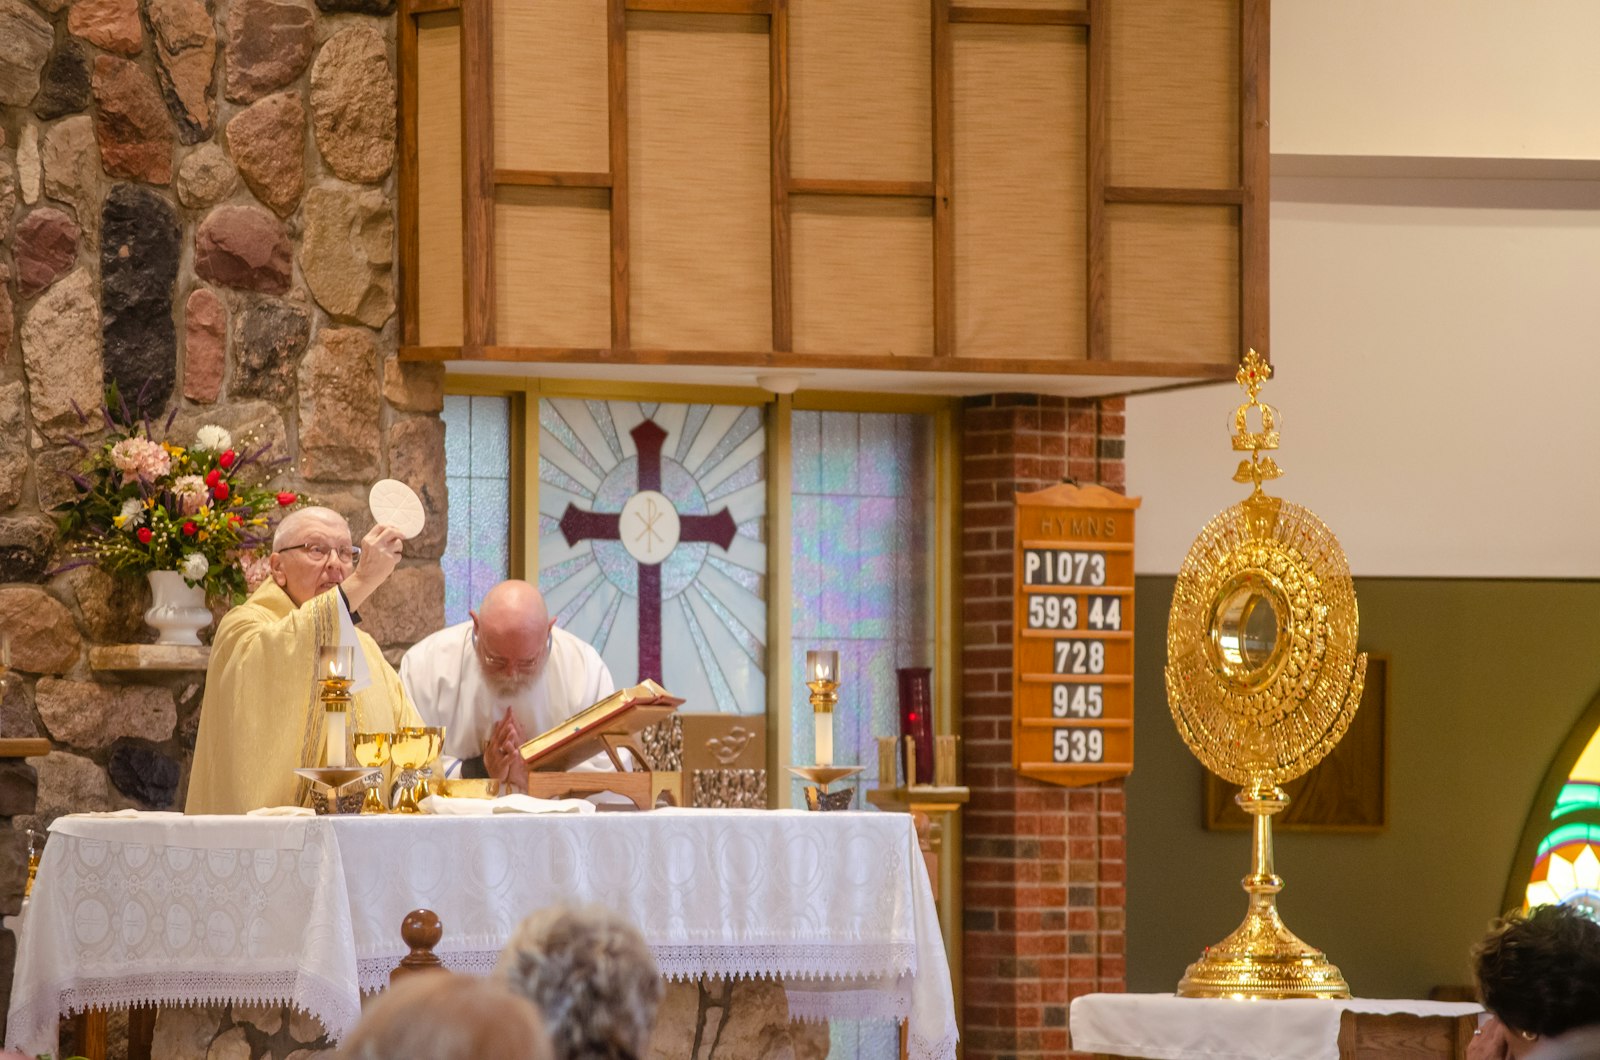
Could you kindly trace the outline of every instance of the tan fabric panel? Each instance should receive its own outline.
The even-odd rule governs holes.
[[[1086,33],[1076,27],[1026,27],[959,24],[953,26],[954,103],[953,122],[955,277],[955,354],[962,356],[1080,359],[1085,356],[1085,117]]]
[[[603,190],[518,187],[503,187],[496,195],[494,253],[498,343],[505,345],[610,348],[610,273],[609,196]]]
[[[767,350],[771,348],[771,241],[768,39],[765,18],[636,14],[629,17],[628,51],[631,320],[632,346],[691,350]]]
[[[1112,361],[1171,361],[1191,363],[1231,363],[1239,358],[1238,211],[1230,206],[1116,205],[1108,206],[1108,349]]]
[[[607,90],[607,8],[603,0],[490,0],[493,11],[493,61],[494,147],[496,168],[604,172],[609,169]]]
[[[932,104],[929,0],[805,0],[790,6],[790,92],[791,172],[796,177],[825,179],[932,180]]]
[[[1230,188],[1239,184],[1239,0],[1140,0],[1104,5],[1109,14],[1109,180],[1112,185]]]
[[[445,12],[421,16],[418,21],[417,58],[418,208],[418,274],[419,342],[423,345],[459,346],[463,339],[463,242],[461,169],[460,12]]]
[[[1035,9],[1083,11],[1087,9],[1087,0],[952,0],[952,6],[1019,8]]]
[[[792,200],[791,218],[793,337],[795,351],[813,353],[855,353],[879,356],[931,356],[933,351],[932,266],[932,205],[929,201],[804,196]]]

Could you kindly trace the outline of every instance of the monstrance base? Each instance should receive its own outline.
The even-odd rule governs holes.
[[[1180,997],[1268,1000],[1298,998],[1321,999],[1350,998],[1349,986],[1338,968],[1329,962],[1324,953],[1302,942],[1279,921],[1274,908],[1259,914],[1253,911],[1242,926],[1220,943],[1207,949],[1202,958],[1189,966],[1176,991]]]

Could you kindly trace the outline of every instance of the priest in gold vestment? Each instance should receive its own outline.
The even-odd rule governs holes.
[[[404,538],[395,528],[379,523],[355,549],[346,519],[330,509],[312,507],[290,513],[277,528],[269,561],[271,576],[245,601],[222,618],[213,643],[185,809],[189,814],[242,813],[265,806],[304,804],[308,787],[292,770],[323,764],[323,716],[313,675],[319,646],[340,644],[343,610],[356,611],[397,567]],[[349,731],[388,731],[422,722],[373,638],[355,630],[372,684],[355,693]]]

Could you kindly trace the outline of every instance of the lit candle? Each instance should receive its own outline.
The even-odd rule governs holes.
[[[346,747],[346,713],[342,710],[327,710],[325,714],[325,764],[329,767],[341,768],[347,766]]]
[[[825,682],[838,683],[838,651],[807,651],[807,682]]]
[[[815,720],[816,746],[816,764],[820,766],[831,766],[833,754],[832,711],[817,711],[814,716]]]

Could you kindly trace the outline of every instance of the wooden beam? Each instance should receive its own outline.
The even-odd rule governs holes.
[[[769,34],[770,112],[771,257],[772,341],[774,350],[787,351],[793,348],[792,271],[789,189],[790,185],[789,74],[789,0],[773,0]]]
[[[606,189],[612,187],[612,175],[607,172],[593,172],[495,169],[493,177],[496,186],[522,186]]]
[[[630,11],[711,15],[772,15],[774,8],[774,0],[626,0],[626,9]]]
[[[420,339],[420,292],[419,269],[420,255],[418,166],[418,89],[417,24],[408,12],[398,17],[397,38],[397,57],[399,69],[398,118],[398,279],[400,297],[400,340],[402,344],[415,345]]]
[[[1105,202],[1158,205],[1163,204],[1194,205],[1240,205],[1243,200],[1243,190],[1239,188],[1213,189],[1188,188],[1115,186],[1104,188]]]
[[[464,344],[470,347],[491,346],[495,340],[495,297],[493,215],[494,193],[492,19],[490,0],[464,0],[462,11],[462,113],[464,289]]]
[[[1240,166],[1242,193],[1240,240],[1240,349],[1234,353],[1241,358],[1245,348],[1255,348],[1270,360],[1269,265],[1270,166],[1269,113],[1270,35],[1270,0],[1241,0],[1240,97]]]
[[[1105,18],[1105,0],[1089,0],[1088,15],[1091,24],[1087,36],[1086,126],[1086,245],[1086,357],[1092,361],[1107,361],[1110,357],[1108,323],[1109,309],[1107,300],[1108,238],[1107,193],[1109,145],[1108,95],[1109,19]]]
[[[931,181],[862,180],[803,178],[791,178],[788,183],[788,194],[797,195],[915,198],[934,198],[936,185]]]
[[[1068,26],[1086,26],[1094,24],[1092,4],[1090,11],[1021,8],[953,6],[949,8],[949,21],[953,23]]]
[[[411,16],[448,11],[459,10],[462,5],[462,0],[403,0],[403,15]]]
[[[934,354],[936,358],[953,358],[955,354],[954,238],[952,193],[953,175],[953,66],[949,0],[932,0],[931,37],[933,172],[934,215],[933,222],[933,324]]]
[[[1231,380],[1237,371],[1237,364],[1142,361],[1119,362],[1054,359],[869,355],[759,350],[729,351],[646,348],[614,349],[578,347],[494,346],[475,351],[452,347],[403,347],[399,356],[406,361],[472,360],[496,363],[544,363],[683,367],[690,366],[760,369],[846,369],[870,371],[955,373],[959,375],[1016,374],[1047,378],[1096,377],[1122,377],[1204,381]]]
[[[629,179],[627,71],[627,6],[624,0],[608,0],[608,83],[609,161],[611,185],[610,221],[611,305],[611,342],[615,349],[626,349],[630,344],[629,291]]]

